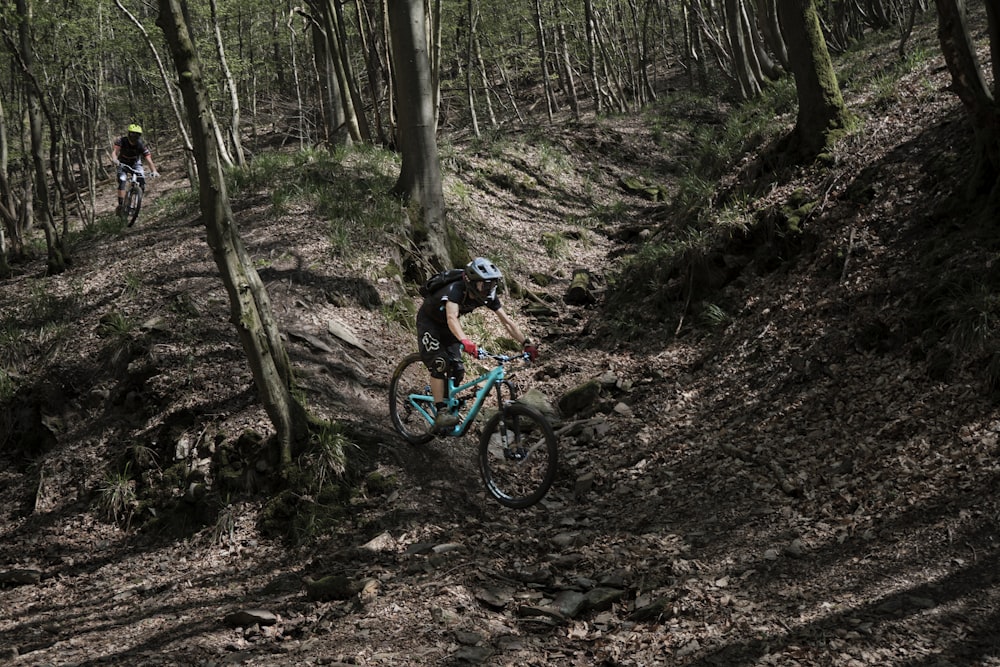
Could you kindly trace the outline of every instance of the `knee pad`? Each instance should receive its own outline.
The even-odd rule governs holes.
[[[453,378],[456,385],[461,384],[464,378],[465,370],[464,364],[460,361],[452,361],[450,372],[450,377]]]
[[[438,379],[445,379],[448,375],[449,364],[447,359],[443,356],[434,356],[427,365],[431,376]]]

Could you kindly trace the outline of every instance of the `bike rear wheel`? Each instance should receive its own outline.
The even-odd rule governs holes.
[[[142,190],[139,186],[134,186],[129,189],[126,195],[125,203],[123,209],[123,214],[129,228],[133,226],[136,220],[140,210],[142,201]]]
[[[482,477],[488,493],[503,505],[513,508],[526,508],[536,503],[545,496],[556,476],[558,462],[557,439],[549,422],[535,409],[519,403],[507,403],[504,408],[490,419],[483,429],[479,446],[479,464]]]
[[[411,402],[411,395],[430,396],[429,374],[418,353],[410,353],[399,363],[393,373],[389,389],[389,411],[394,428],[408,442],[418,445],[427,443],[435,437],[431,431],[432,427],[423,414]],[[433,398],[422,403],[426,410],[433,410]]]

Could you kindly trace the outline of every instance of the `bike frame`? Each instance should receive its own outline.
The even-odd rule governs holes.
[[[133,186],[138,188],[139,186],[137,178],[138,174],[137,170],[128,165],[123,164],[122,168],[126,176],[126,192]]]
[[[454,408],[459,405],[458,394],[478,386],[473,403],[462,420],[443,435],[456,436],[463,436],[475,419],[488,395],[494,387],[498,388],[498,402],[500,401],[499,387],[506,377],[506,372],[503,364],[515,358],[501,355],[490,355],[501,363],[494,368],[472,380],[456,387],[453,378],[448,378],[448,409]],[[428,394],[411,394],[408,401],[422,416],[429,424],[433,424],[436,412],[431,409],[434,405],[434,397]]]

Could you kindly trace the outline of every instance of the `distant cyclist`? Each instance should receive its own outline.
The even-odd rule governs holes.
[[[134,123],[128,126],[126,135],[115,140],[113,144],[113,163],[117,171],[118,190],[117,194],[118,202],[117,212],[120,212],[125,197],[126,175],[122,165],[130,167],[137,172],[136,177],[140,186],[144,191],[145,183],[145,175],[142,164],[144,158],[150,167],[150,177],[154,178],[159,176],[150,151],[142,140],[142,127]]]
[[[493,311],[510,334],[534,360],[538,354],[537,347],[527,338],[504,311],[496,294],[502,274],[492,261],[484,258],[475,258],[465,267],[462,279],[448,283],[426,298],[417,313],[418,347],[421,357],[431,374],[431,390],[438,410],[434,424],[438,430],[458,424],[459,418],[443,409],[447,405],[444,400],[447,378],[452,377],[458,385],[464,377],[464,366],[461,359],[462,350],[475,357],[478,351],[477,345],[467,338],[459,319],[463,315],[483,306]]]

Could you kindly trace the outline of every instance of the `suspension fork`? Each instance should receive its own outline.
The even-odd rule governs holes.
[[[494,384],[499,412],[498,431],[501,439],[501,443],[505,451],[508,449],[510,440],[508,433],[508,429],[506,419],[506,413],[503,395],[504,380],[502,378]]]

